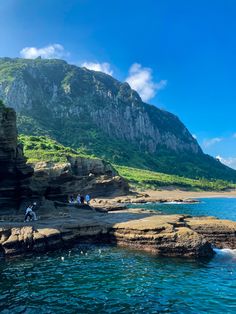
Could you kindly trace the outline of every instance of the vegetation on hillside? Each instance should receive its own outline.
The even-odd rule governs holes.
[[[145,170],[136,168],[117,165],[114,165],[119,174],[128,180],[133,187],[141,189],[155,189],[167,187],[172,187],[190,190],[223,190],[231,188],[236,188],[236,184],[221,180],[193,179],[180,176]],[[94,156],[88,155],[82,150],[75,150],[69,147],[66,147],[54,140],[46,136],[32,136],[20,135],[19,140],[24,146],[24,153],[28,160],[28,163],[32,163],[42,161],[67,162],[67,156],[78,157],[94,158]]]
[[[44,136],[33,136],[19,135],[19,142],[23,144],[24,148],[24,154],[26,157],[28,163],[33,163],[41,161],[63,162],[67,162],[67,157],[82,157],[91,158],[94,156],[89,156],[81,151],[77,151],[71,148],[64,146],[52,139],[48,137]]]
[[[194,179],[206,178],[208,180],[212,180],[224,178],[224,180],[229,181],[236,182],[236,172],[222,164],[217,160],[207,155],[198,155],[182,153],[178,154],[168,151],[163,148],[159,150],[158,154],[151,154],[145,151],[141,154],[137,147],[130,143],[128,146],[125,141],[111,138],[106,135],[94,125],[90,122],[77,123],[73,121],[68,122],[58,121],[56,129],[50,128],[50,124],[43,128],[41,124],[32,118],[19,115],[17,116],[19,131],[24,134],[33,134],[34,136],[44,138],[43,135],[53,138],[68,147],[72,147],[73,151],[77,151],[81,154],[89,156],[95,156],[101,158],[118,165],[138,168],[146,170],[152,170],[156,172],[167,173],[173,175],[177,175]],[[63,129],[63,133],[59,131]],[[80,133],[80,137],[76,136]]]
[[[152,106],[143,103],[137,93],[131,90],[127,83],[123,84],[104,73],[91,71],[67,64],[64,60],[47,60],[38,58],[33,60],[23,59],[0,58],[0,94],[7,105],[15,107],[17,111],[17,124],[19,133],[31,136],[46,136],[52,138],[77,152],[89,155],[93,155],[119,165],[138,168],[187,177],[194,179],[205,178],[209,180],[220,179],[236,182],[236,171],[227,167],[212,157],[203,154],[197,144],[188,131],[176,116]],[[50,152],[45,155],[57,158],[51,145]],[[21,92],[22,86],[27,86],[26,93]],[[15,99],[15,103],[9,103],[9,99]],[[6,91],[14,96],[9,98]],[[189,147],[196,147],[190,150]],[[155,135],[160,133],[160,137]],[[42,155],[46,157],[41,150]]]
[[[204,190],[209,191],[211,190],[220,191],[228,189],[236,189],[236,184],[221,180],[208,180],[203,178],[196,180],[188,178],[175,175],[172,175],[156,172],[140,169],[122,166],[115,165],[116,170],[118,171],[120,175],[127,179],[133,187],[141,189],[157,189],[165,187],[170,187],[183,189],[188,190]]]

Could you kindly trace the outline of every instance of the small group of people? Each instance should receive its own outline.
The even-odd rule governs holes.
[[[36,214],[34,210],[36,208],[37,204],[35,201],[32,205],[30,205],[26,208],[24,221],[26,222],[29,221],[33,221],[37,220],[37,218]]]
[[[89,206],[91,198],[89,194],[86,194],[85,198],[84,196],[80,194],[78,194],[75,199],[73,195],[70,195],[68,200],[70,204],[74,204],[75,203],[80,204],[84,204],[86,202]]]

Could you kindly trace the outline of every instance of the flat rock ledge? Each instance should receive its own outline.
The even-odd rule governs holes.
[[[28,223],[22,223],[23,216],[5,217],[0,217],[0,253],[4,256],[31,253],[44,252],[69,247],[79,243],[108,243],[152,252],[156,255],[182,257],[210,257],[214,254],[213,247],[236,249],[236,222],[222,220],[212,217],[193,217],[185,215],[161,215],[134,209],[105,213],[100,213],[90,210],[74,209],[65,209],[48,216],[41,214],[39,221]]]

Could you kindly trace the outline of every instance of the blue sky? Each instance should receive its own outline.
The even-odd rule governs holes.
[[[38,54],[48,57],[61,57],[74,64],[83,65],[110,73],[119,80],[128,81],[132,87],[138,90],[147,102],[177,114],[191,132],[196,136],[204,151],[214,156],[221,156],[222,161],[236,168],[236,61],[236,0],[147,0],[143,1],[125,0],[66,0],[0,0],[0,56],[16,57],[20,56],[33,57]]]

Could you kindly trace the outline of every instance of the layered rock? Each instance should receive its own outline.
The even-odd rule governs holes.
[[[48,199],[55,200],[67,201],[69,195],[73,195],[75,196],[79,193],[84,195],[88,193],[93,197],[102,196],[100,197],[120,195],[126,195],[129,191],[129,186],[126,180],[119,176],[113,167],[108,163],[102,160],[78,157],[76,158],[69,157],[67,163],[39,162],[34,164],[34,168],[35,172],[34,177],[31,183],[31,187],[35,196],[44,196]]]
[[[0,108],[0,178],[1,176],[0,185],[0,205],[1,211],[5,209],[12,209],[17,207],[21,201],[23,199],[29,195],[30,191],[28,185],[29,184],[28,179],[33,175],[33,169],[27,164],[23,154],[22,146],[17,144],[16,116],[15,111],[10,108],[6,108],[2,105]]]
[[[236,249],[236,222],[227,220],[216,219],[215,217],[203,217],[195,218],[194,217],[186,219],[186,223],[191,229],[200,234],[217,248],[225,248]]]
[[[135,209],[126,210],[108,213],[100,213],[90,210],[74,208],[61,208],[59,210],[50,205],[50,214],[48,213],[47,206],[38,212],[40,220],[33,223],[24,224],[19,221],[24,218],[19,216],[17,221],[16,217],[12,217],[12,221],[0,222],[0,251],[4,254],[8,255],[21,254],[27,252],[42,252],[70,246],[76,243],[108,243],[148,251],[161,256],[198,257],[209,257],[214,254],[213,247],[236,249],[236,222],[224,220],[220,220],[213,217],[193,217],[182,215],[161,215]],[[0,220],[4,220],[3,216]]]

